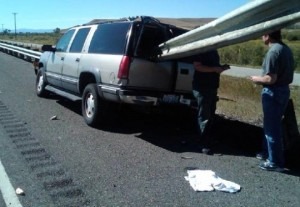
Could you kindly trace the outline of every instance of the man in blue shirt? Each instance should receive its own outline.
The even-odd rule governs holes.
[[[283,134],[281,122],[290,96],[289,84],[293,82],[294,66],[294,62],[293,55],[289,47],[281,41],[281,30],[269,34],[263,35],[262,40],[269,48],[262,65],[262,76],[251,76],[250,79],[255,83],[263,86],[261,94],[264,119],[263,118],[264,132],[265,136],[264,151],[259,158],[266,158],[268,159],[259,166],[262,170],[277,171],[283,171],[284,163],[283,138]],[[262,155],[266,154],[266,156]]]

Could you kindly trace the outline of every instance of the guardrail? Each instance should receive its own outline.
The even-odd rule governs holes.
[[[40,52],[41,50],[42,45],[27,43],[16,42],[10,41],[6,41],[0,40],[0,51],[4,52],[33,63],[35,73],[37,73],[38,63],[39,60],[42,53]]]
[[[28,43],[15,41],[5,40],[1,40],[0,38],[0,43],[5,43],[10,45],[17,46],[24,48],[29,49],[36,51],[41,51],[41,47],[43,46],[42,44]]]
[[[296,23],[300,21],[300,7],[299,0],[287,0],[284,4],[282,0],[262,0],[258,1],[252,1],[242,6],[211,22],[167,41],[159,45],[162,52],[159,58],[163,60],[187,57],[207,51],[247,41],[261,37],[262,35],[285,27]]]
[[[29,43],[16,42],[12,41],[8,41],[0,40],[0,51],[1,51],[6,53],[17,57],[33,63],[35,75],[37,73],[38,65],[39,60],[42,53],[41,50],[42,45]]]

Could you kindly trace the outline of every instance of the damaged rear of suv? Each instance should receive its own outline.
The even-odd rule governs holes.
[[[121,20],[96,24],[78,26],[70,29],[61,37],[55,46],[48,45],[44,45],[42,49],[44,51],[41,56],[39,62],[39,69],[37,73],[36,86],[37,95],[41,97],[45,97],[51,92],[70,99],[74,101],[82,100],[82,113],[86,123],[91,126],[95,126],[99,120],[104,119],[103,114],[105,109],[104,105],[110,102],[134,104],[158,105],[161,103],[178,104],[182,103],[189,104],[192,99],[192,78],[194,70],[191,64],[177,60],[161,61],[157,58],[160,54],[159,45],[168,40],[186,32],[187,30],[171,25],[162,23],[151,17],[142,17],[132,20]]]

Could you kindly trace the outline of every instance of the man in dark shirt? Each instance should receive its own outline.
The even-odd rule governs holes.
[[[206,52],[193,57],[193,63],[195,70],[192,86],[193,86],[193,94],[197,102],[198,106],[198,112],[197,116],[198,126],[198,130],[200,137],[199,139],[201,147],[202,152],[206,154],[210,154],[212,153],[210,148],[212,140],[210,136],[210,131],[214,117],[216,109],[216,104],[218,100],[217,91],[219,87],[220,75],[223,71],[229,69],[229,65],[220,65],[220,59],[217,50],[211,50],[213,51]]]

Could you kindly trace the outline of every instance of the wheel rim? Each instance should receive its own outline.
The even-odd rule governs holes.
[[[86,97],[87,97],[86,99],[85,106],[85,110],[87,117],[91,118],[92,117],[93,117],[95,110],[95,103],[94,96],[90,93],[88,93]]]
[[[43,78],[43,77],[44,76],[40,75],[37,87],[37,90],[40,91],[42,90],[43,82],[44,84]]]

